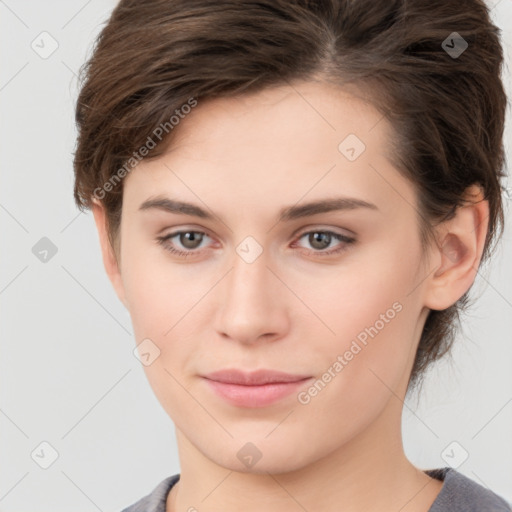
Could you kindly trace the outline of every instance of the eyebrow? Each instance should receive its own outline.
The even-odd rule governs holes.
[[[299,205],[295,205],[282,208],[279,213],[279,222],[284,222],[328,212],[335,211],[351,210],[362,208],[378,210],[376,205],[360,199],[347,197],[340,197],[328,199],[319,200]],[[172,199],[165,197],[159,196],[145,201],[139,206],[139,211],[144,211],[154,209],[160,210],[171,213],[195,216],[203,219],[214,220],[215,216],[206,210],[194,204]]]

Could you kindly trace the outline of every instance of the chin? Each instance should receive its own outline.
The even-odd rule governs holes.
[[[200,442],[197,448],[207,458],[217,465],[234,472],[252,474],[278,474],[287,473],[299,470],[307,466],[322,457],[322,450],[308,443],[307,449],[296,449],[304,444],[303,438],[296,440],[289,436],[287,444],[276,438],[275,442],[268,439],[259,440],[255,438],[252,442],[250,436],[246,436],[242,442],[239,437],[227,443],[216,447],[216,452],[211,452],[211,445],[201,446]],[[330,448],[325,449],[329,452]]]

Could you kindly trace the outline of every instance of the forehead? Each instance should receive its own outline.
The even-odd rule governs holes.
[[[334,85],[315,82],[300,82],[267,89],[254,94],[212,99],[201,102],[181,121],[166,152],[155,159],[144,160],[126,177],[125,190],[128,203],[141,202],[149,196],[165,193],[193,200],[203,197],[211,202],[215,196],[225,204],[226,198],[238,206],[258,205],[263,201],[269,209],[276,200],[276,210],[284,204],[294,204],[307,194],[309,200],[331,194],[353,196],[375,203],[379,195],[384,199],[391,194],[389,180],[403,181],[386,157],[391,129],[384,117],[364,100]],[[405,187],[404,183],[395,183],[394,187]],[[410,194],[406,189],[401,194]]]
[[[244,145],[244,152],[251,151],[258,152],[261,147],[274,150],[272,157],[288,152],[293,148],[293,155],[313,155],[316,149],[325,150],[328,145],[337,153],[339,144],[348,134],[355,134],[367,145],[385,147],[390,128],[373,106],[359,97],[335,85],[321,82],[296,82],[288,85],[275,86],[252,94],[206,100],[202,102],[183,120],[170,149],[174,152],[183,146],[197,145],[193,152],[201,151],[201,147],[207,148],[209,157],[221,158],[227,151],[236,149],[232,144],[233,139]],[[264,154],[259,153],[259,158],[264,158]],[[284,151],[278,152],[279,146]]]

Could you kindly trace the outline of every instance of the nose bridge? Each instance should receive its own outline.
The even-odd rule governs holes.
[[[233,258],[232,270],[228,279],[228,303],[231,296],[236,300],[247,302],[260,301],[263,297],[261,296],[269,292],[268,288],[269,284],[268,274],[271,274],[267,267],[268,263],[268,251],[264,251],[263,247],[252,237],[248,237],[235,248],[236,253]]]
[[[270,263],[267,251],[255,240],[246,239],[236,247],[236,252],[233,256],[231,270],[225,280],[219,318],[218,331],[240,341],[248,342],[256,339],[263,334],[275,334],[283,328],[283,305],[278,303],[279,292],[275,286],[279,286],[279,281],[267,267]]]

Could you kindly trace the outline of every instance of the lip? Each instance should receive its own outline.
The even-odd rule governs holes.
[[[203,377],[208,386],[218,395],[232,404],[241,407],[265,407],[282,399],[296,391],[308,380],[313,377],[304,375],[297,375],[271,370],[259,370],[252,372],[245,372],[234,369],[229,369],[211,373]]]
[[[274,370],[266,369],[262,369],[250,372],[246,372],[238,369],[226,369],[203,375],[207,379],[228,384],[233,384],[249,386],[255,386],[273,383],[287,383],[300,381],[310,377],[310,375],[302,375],[292,374]]]

